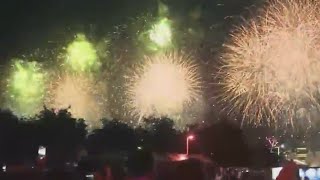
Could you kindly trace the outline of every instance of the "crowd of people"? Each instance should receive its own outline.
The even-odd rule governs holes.
[[[76,168],[71,171],[67,171],[64,169],[52,169],[36,173],[36,170],[27,172],[18,167],[19,171],[8,169],[6,173],[0,173],[0,179],[20,179],[18,178],[37,180],[46,180],[57,179],[61,180],[65,179],[80,180],[152,180],[272,180],[271,176],[267,174],[267,171],[251,170],[244,168],[222,168],[212,164],[205,164],[202,162],[196,161],[192,159],[176,162],[172,162],[162,163],[162,166],[153,161],[147,154],[139,157],[129,157],[129,160],[135,160],[127,163],[127,166],[119,168],[105,164],[91,172],[81,172],[81,169]],[[299,178],[299,167],[293,161],[289,161],[284,164],[278,176],[275,180],[310,180],[307,178]]]

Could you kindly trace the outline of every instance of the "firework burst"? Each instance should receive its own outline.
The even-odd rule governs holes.
[[[82,72],[94,70],[98,69],[100,67],[100,63],[98,59],[97,51],[93,45],[89,42],[84,34],[76,34],[76,39],[67,46],[66,51],[66,64],[73,70],[77,72]]]
[[[304,0],[283,0],[281,1],[272,1],[262,10],[262,14],[258,18],[252,19],[245,25],[240,27],[232,34],[231,43],[226,45],[226,51],[222,57],[223,64],[220,70],[220,84],[222,87],[222,92],[218,97],[221,102],[231,105],[230,112],[241,113],[248,123],[260,124],[266,122],[270,125],[276,124],[279,119],[284,118],[288,119],[284,122],[292,124],[292,120],[297,109],[308,106],[311,107],[319,106],[316,97],[318,93],[320,82],[320,53],[319,51],[320,39],[319,5],[314,1]]]
[[[7,81],[7,85],[6,96],[9,98],[7,103],[10,109],[12,109],[17,115],[26,116],[30,116],[36,114],[41,108],[43,104],[43,98],[45,94],[46,74],[41,70],[41,65],[36,62],[28,62],[18,59],[14,59],[12,67],[12,73],[10,77]]]
[[[200,96],[200,92],[201,86],[198,66],[194,63],[190,57],[174,53],[171,54],[159,54],[152,57],[146,57],[143,64],[134,68],[134,73],[128,77],[128,81],[127,94],[129,98],[128,105],[134,114],[139,116],[139,122],[142,117],[161,117],[165,116],[174,119],[178,119],[191,103],[197,101]]]
[[[149,36],[150,40],[158,46],[162,48],[163,48],[170,45],[171,43],[172,35],[172,31],[171,29],[169,20],[166,18],[164,18],[162,19],[154,25],[153,25],[151,30],[149,32]]]
[[[101,126],[101,119],[107,115],[105,110],[107,101],[105,97],[106,95],[106,88],[105,84],[97,82],[94,78],[87,75],[73,75],[65,73],[65,74],[56,77],[58,78],[50,85],[49,95],[46,100],[47,106],[51,108],[62,109],[68,108],[73,116],[77,118],[83,118],[88,126],[89,129],[97,128]]]

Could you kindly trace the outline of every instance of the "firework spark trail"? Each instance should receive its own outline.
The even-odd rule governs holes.
[[[70,111],[74,117],[79,118],[83,118],[88,126],[89,129],[99,128],[101,125],[101,119],[107,115],[107,112],[105,112],[107,101],[105,97],[106,95],[106,88],[105,84],[96,82],[94,79],[87,75],[72,75],[66,73],[60,76],[52,83],[49,91],[49,95],[46,100],[47,107],[61,109],[70,107]]]
[[[12,73],[10,77],[7,81],[7,85],[6,96],[8,97],[7,104],[11,110],[13,110],[17,115],[24,116],[31,116],[39,112],[43,104],[43,98],[45,94],[46,74],[42,70],[40,65],[36,62],[27,62],[22,60],[16,59],[12,66]]]
[[[244,118],[248,119],[249,123],[260,124],[266,119],[270,125],[277,122],[278,118],[285,114],[290,124],[297,108],[303,107],[303,104],[309,104],[313,106],[319,106],[315,95],[319,93],[318,91],[320,83],[320,54],[319,50],[320,40],[319,4],[314,1],[304,0],[285,0],[281,1],[272,1],[263,10],[262,15],[255,19],[251,19],[247,25],[238,28],[236,32],[232,34],[231,43],[226,45],[226,51],[222,57],[223,64],[219,74],[221,80],[222,92],[218,97],[223,103],[231,104],[230,112],[235,112],[242,113]]]
[[[173,53],[171,54],[159,54],[152,57],[146,57],[143,64],[137,66],[131,76],[128,77],[127,94],[129,99],[128,104],[133,114],[138,115],[140,120],[144,117],[161,117],[165,116],[171,118],[180,116],[183,112],[192,102],[197,101],[200,96],[201,86],[198,66],[194,63],[190,57],[177,54],[179,53]]]

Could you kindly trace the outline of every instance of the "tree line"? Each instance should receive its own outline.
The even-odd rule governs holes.
[[[16,117],[11,111],[5,110],[0,110],[0,164],[16,164],[28,162],[32,162],[37,158],[39,145],[47,148],[48,163],[55,165],[58,163],[75,160],[80,149],[85,149],[89,157],[92,156],[98,156],[109,153],[129,153],[134,151],[138,148],[142,148],[151,152],[162,153],[185,153],[186,143],[186,137],[190,134],[194,134],[196,138],[190,144],[190,153],[200,153],[212,158],[214,162],[224,166],[250,166],[252,158],[252,150],[248,145],[244,136],[242,129],[226,121],[220,121],[214,124],[200,128],[196,123],[183,131],[178,130],[174,128],[174,121],[167,118],[145,120],[144,126],[134,128],[124,122],[117,120],[103,120],[103,127],[89,132],[86,129],[85,120],[73,118],[71,113],[66,108],[57,112],[51,109],[44,108],[37,116],[28,119]],[[261,152],[265,152],[266,158],[269,154],[267,148],[262,148]],[[262,161],[266,164],[272,162]]]

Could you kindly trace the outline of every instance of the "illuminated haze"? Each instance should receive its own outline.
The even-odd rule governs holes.
[[[88,75],[72,75],[67,73],[60,76],[57,76],[57,78],[51,85],[50,90],[50,94],[46,100],[49,107],[59,109],[69,108],[69,110],[75,118],[83,118],[86,122],[90,129],[97,128],[101,126],[101,119],[107,116],[106,110],[107,106],[106,93],[106,88],[105,84],[96,81]]]

